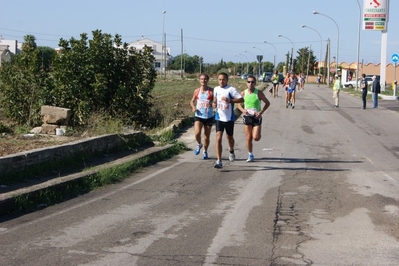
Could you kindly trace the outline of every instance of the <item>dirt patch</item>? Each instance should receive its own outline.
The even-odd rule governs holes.
[[[18,135],[9,135],[5,134],[5,135],[0,136],[0,157],[8,155],[31,150],[36,149],[59,145],[77,140],[84,138],[82,137],[61,136],[49,135],[32,134]]]

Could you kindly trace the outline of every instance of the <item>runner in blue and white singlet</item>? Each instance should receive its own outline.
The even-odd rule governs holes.
[[[234,145],[235,141],[233,136],[234,130],[234,123],[235,119],[234,110],[234,103],[241,103],[244,101],[242,96],[237,89],[229,85],[228,84],[228,74],[223,72],[218,75],[218,80],[219,86],[214,88],[214,96],[213,107],[216,108],[215,120],[216,128],[216,154],[217,160],[213,167],[218,168],[223,168],[222,159],[221,161],[222,151],[222,136],[224,131],[226,131],[226,135],[229,147],[230,152],[229,157],[229,161],[232,162],[235,160]]]
[[[201,74],[199,79],[201,86],[194,91],[190,104],[194,113],[194,132],[195,138],[197,142],[197,146],[194,151],[195,156],[199,154],[202,147],[204,147],[203,156],[202,154],[203,159],[208,159],[208,149],[210,141],[210,135],[212,126],[214,121],[213,106],[213,89],[208,86],[209,76],[206,74]],[[204,131],[204,144],[202,144],[201,135],[202,128]]]

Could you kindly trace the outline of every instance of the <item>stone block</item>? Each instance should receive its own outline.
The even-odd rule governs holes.
[[[67,108],[63,108],[51,106],[42,106],[41,109],[42,122],[46,124],[48,124],[67,125],[68,123],[69,118],[71,114],[71,110]]]
[[[56,133],[56,128],[58,128],[58,125],[47,124],[43,124],[41,127],[41,132],[42,134],[55,135]]]
[[[30,132],[30,133],[37,134],[41,134],[42,128],[40,127],[37,127],[33,128]]]

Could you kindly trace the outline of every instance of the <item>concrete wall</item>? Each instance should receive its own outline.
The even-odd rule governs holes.
[[[60,145],[48,147],[40,149],[36,149],[6,156],[0,157],[0,185],[4,177],[5,178],[12,178],[12,176],[20,175],[34,167],[42,165],[42,166],[50,168],[78,155],[94,156],[100,153],[105,153],[120,150],[125,150],[133,145],[143,144],[146,140],[145,134],[139,132],[121,135],[117,134],[99,136]]]

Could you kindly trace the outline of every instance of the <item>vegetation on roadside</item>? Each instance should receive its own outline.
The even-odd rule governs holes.
[[[7,117],[19,125],[36,126],[41,125],[40,107],[44,105],[56,106],[71,109],[72,115],[70,122],[72,126],[86,126],[92,113],[97,113],[122,120],[125,125],[146,125],[151,120],[151,93],[156,80],[156,73],[153,67],[154,61],[151,47],[146,47],[140,52],[133,48],[128,48],[127,44],[122,42],[121,36],[117,35],[113,38],[108,34],[104,34],[98,30],[93,32],[93,39],[89,40],[86,34],[81,34],[81,39],[60,40],[59,45],[61,49],[59,53],[44,47],[37,47],[34,36],[27,35],[20,54],[14,56],[10,62],[6,62],[0,69],[0,91],[2,95],[1,104]]]

